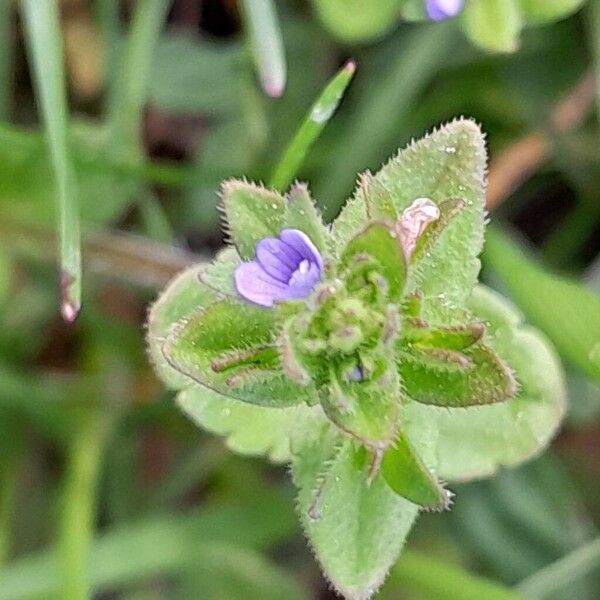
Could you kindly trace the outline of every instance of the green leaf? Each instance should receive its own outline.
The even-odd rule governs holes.
[[[371,0],[367,3],[363,0],[313,0],[314,7],[320,19],[330,32],[342,41],[351,43],[369,41],[381,36],[393,27],[398,16],[403,0]]]
[[[217,298],[216,292],[200,282],[197,275],[205,265],[196,265],[184,271],[172,280],[149,310],[147,322],[147,338],[149,354],[152,362],[159,375],[165,384],[174,389],[180,389],[190,384],[190,379],[173,368],[166,360],[162,351],[162,347],[168,333],[173,326],[184,317],[189,315],[200,307],[214,302]]]
[[[517,390],[517,383],[510,369],[491,347],[479,343],[459,351],[443,348],[411,346],[399,349],[398,362],[403,385],[406,392],[413,400],[422,403],[455,408],[504,402],[513,397]]]
[[[242,262],[236,249],[232,247],[227,247],[219,252],[213,262],[202,265],[198,270],[198,277],[201,282],[214,291],[232,298],[240,298],[235,286],[234,275],[236,269]]]
[[[354,437],[365,445],[378,451],[389,446],[396,436],[399,418],[399,383],[393,365],[386,364],[378,368],[371,381],[346,381],[333,373],[329,385],[321,391],[321,404],[326,414],[340,429]]]
[[[290,438],[302,435],[303,429],[315,427],[324,419],[321,409],[317,407],[310,408],[305,405],[300,405],[288,408],[276,409],[253,405],[229,398],[202,386],[193,386],[179,393],[177,397],[177,402],[182,410],[198,425],[216,434],[226,436],[226,444],[231,450],[240,454],[256,456],[266,455],[272,462],[288,462],[290,458]]]
[[[450,221],[427,256],[421,260],[419,281],[411,284],[420,287],[425,295],[435,296],[444,293],[449,301],[461,304],[467,298],[476,282],[480,266],[477,257],[482,250],[484,221],[484,176],[486,165],[486,150],[483,136],[479,128],[472,120],[454,120],[403,150],[374,175],[374,180],[389,191],[391,200],[399,213],[412,204],[415,199],[422,197],[430,198],[438,204],[449,198],[461,198],[465,203],[465,208]],[[353,199],[349,201],[332,227],[332,235],[338,248],[342,248],[364,225],[369,218],[360,186]],[[408,292],[413,288],[409,283]]]
[[[315,204],[305,184],[298,182],[292,185],[286,196],[286,201],[285,226],[289,228],[294,228],[303,231],[323,254],[327,251],[327,242],[329,237],[329,233]]]
[[[273,236],[277,237],[284,225],[286,204],[283,197],[275,192],[249,182],[237,180],[228,180],[222,184],[221,195],[227,230],[242,259],[254,258],[256,243],[266,237]]]
[[[520,314],[502,297],[485,287],[478,285],[469,301],[469,309],[485,322],[491,347],[505,360],[509,361],[520,387],[516,397],[504,403],[472,407],[462,410],[452,410],[414,403],[407,404],[402,419],[407,425],[405,430],[413,443],[418,446],[423,437],[422,422],[437,423],[437,476],[449,480],[465,480],[492,475],[499,467],[521,463],[540,451],[551,439],[563,417],[565,406],[565,383],[561,366],[555,353],[543,335],[531,328],[523,325]]]
[[[519,0],[519,4],[522,12],[528,23],[544,23],[556,21],[566,17],[577,10],[584,4],[585,0]]]
[[[277,333],[276,312],[247,303],[225,300],[205,307],[177,324],[168,335],[163,346],[163,354],[171,366],[193,380],[220,393],[249,403],[280,408],[297,404],[311,397],[312,389],[289,381],[282,373],[274,337]]]
[[[527,256],[516,240],[509,237],[496,228],[490,228],[486,246],[485,260],[500,278],[511,296],[532,322],[544,331],[563,355],[596,381],[600,381],[600,296],[586,289],[574,281],[552,274]]]
[[[292,468],[294,480],[299,489],[298,509],[305,532],[326,576],[337,590],[350,600],[368,599],[375,593],[398,556],[405,539],[418,513],[418,507],[394,493],[381,476],[369,483],[368,467],[365,461],[364,450],[356,446],[349,440],[343,440],[330,428],[324,428],[320,436],[316,436],[294,454]]]
[[[405,259],[398,235],[392,223],[378,222],[372,222],[360,233],[350,240],[341,257],[341,264],[346,267],[365,256],[370,256],[377,261],[380,273],[385,279],[388,286],[388,297],[390,301],[398,300],[403,292],[406,274]]]
[[[473,43],[487,50],[503,52],[513,52],[518,48],[519,40],[519,35],[523,25],[523,20],[518,0],[469,0],[466,5],[461,18],[464,31]]]
[[[443,510],[449,508],[450,495],[440,484],[437,479],[428,469],[416,453],[405,434],[401,432],[395,441],[394,445],[386,451],[382,463],[382,473],[389,486],[399,495],[425,508],[436,510]]]

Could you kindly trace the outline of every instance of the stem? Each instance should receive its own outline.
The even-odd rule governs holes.
[[[81,306],[81,254],[79,216],[74,172],[71,161],[68,139],[68,112],[62,38],[60,29],[59,12],[57,0],[22,0],[22,13],[39,106],[43,116],[50,153],[58,189],[58,202],[60,218],[61,312],[64,319],[68,322],[74,321],[78,314]]]
[[[548,597],[557,591],[565,588],[570,584],[586,575],[600,565],[600,537],[582,546],[523,580],[516,588],[526,597],[535,599]]]
[[[67,469],[62,500],[62,510],[59,537],[59,548],[62,566],[62,587],[60,597],[66,600],[83,600],[91,597],[88,572],[89,554],[93,537],[97,481],[106,431],[106,424],[98,423],[98,419],[83,418],[70,442],[68,452]]]
[[[285,88],[287,72],[284,48],[276,10],[273,0],[241,0],[242,13],[248,33],[255,65],[264,90],[269,96],[276,97],[281,96]]]
[[[337,109],[342,97],[354,74],[356,66],[353,61],[348,61],[340,71],[331,79],[309,111],[294,137],[289,144],[276,168],[270,183],[271,187],[280,190],[286,189],[292,181],[309,150]]]

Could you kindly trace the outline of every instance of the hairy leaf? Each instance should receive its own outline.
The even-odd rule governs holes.
[[[458,410],[452,410],[414,403],[407,404],[402,418],[407,424],[409,437],[416,445],[422,441],[422,422],[437,423],[437,475],[447,480],[467,480],[492,474],[501,466],[517,464],[526,460],[540,451],[553,436],[564,414],[566,392],[563,371],[555,352],[543,335],[532,328],[522,324],[521,316],[505,299],[487,288],[478,285],[469,301],[469,307],[473,313],[486,322],[491,346],[503,359],[508,360],[520,385],[517,395],[507,402]]]
[[[331,383],[321,393],[321,403],[326,414],[341,430],[349,434],[367,446],[379,450],[388,446],[393,442],[397,431],[399,414],[399,384],[392,365],[387,370],[381,371],[370,381],[345,381],[333,373]]]
[[[424,464],[413,448],[405,434],[401,432],[395,441],[393,446],[387,450],[383,458],[382,467],[383,476],[390,487],[399,495],[425,508],[436,510],[442,510],[449,507],[450,495],[440,484],[436,478]]]
[[[272,236],[276,237],[284,226],[285,206],[284,198],[278,193],[252,183],[238,180],[229,180],[223,183],[221,193],[222,203],[228,232],[241,257],[245,259],[254,257],[256,243],[265,237]]]
[[[207,263],[201,266],[198,271],[198,277],[201,282],[216,292],[232,298],[238,298],[239,296],[234,283],[234,273],[237,267],[242,263],[236,248],[228,247],[219,252],[212,263]]]
[[[327,250],[327,242],[329,233],[315,204],[305,184],[295,183],[290,189],[286,196],[285,227],[298,229],[305,232],[322,254]]]
[[[290,438],[302,436],[304,429],[318,427],[325,419],[320,407],[309,408],[304,404],[288,408],[276,409],[253,405],[229,398],[202,386],[193,386],[179,393],[177,397],[177,401],[182,410],[198,425],[216,434],[225,436],[228,447],[239,454],[250,455],[266,455],[272,462],[286,462],[290,460]]]
[[[412,204],[415,199],[422,197],[429,198],[438,204],[449,198],[461,198],[466,206],[448,224],[431,250],[420,262],[414,281],[408,286],[407,291],[411,291],[412,287],[420,287],[424,294],[433,296],[444,293],[450,301],[462,303],[469,295],[476,282],[480,266],[477,257],[482,250],[484,221],[484,174],[486,166],[486,150],[483,136],[479,128],[473,121],[460,119],[443,126],[424,138],[412,144],[389,161],[374,177],[377,185],[387,188],[398,213]],[[354,197],[347,203],[332,227],[332,234],[338,248],[342,248],[361,228],[368,218],[363,191],[360,185]]]
[[[368,467],[364,451],[349,440],[343,440],[329,428],[322,430],[321,436],[313,438],[308,445],[301,446],[293,457],[292,470],[295,483],[299,489],[298,510],[305,532],[326,576],[338,591],[351,600],[368,599],[375,593],[398,556],[405,539],[418,513],[417,506],[394,493],[381,476],[369,483]]]
[[[281,370],[277,349],[274,345],[277,330],[276,313],[247,303],[228,300],[210,305],[180,323],[169,334],[163,346],[163,354],[172,366],[195,381],[220,393],[243,401],[265,406],[282,407],[294,405],[308,398],[311,393],[310,388],[298,385],[288,380]]]
[[[165,384],[174,389],[181,389],[190,383],[189,379],[171,366],[166,360],[162,351],[162,346],[168,333],[173,326],[184,317],[190,314],[201,306],[209,304],[216,300],[216,293],[198,280],[198,274],[204,265],[197,265],[184,271],[172,280],[153,305],[149,311],[147,322],[147,338],[150,357],[158,373]]]
[[[405,260],[401,245],[393,224],[382,222],[372,222],[360,233],[350,240],[342,255],[341,262],[342,266],[348,266],[354,261],[363,257],[371,257],[376,260],[380,269],[380,274],[384,277],[388,287],[388,298],[392,301],[399,299],[404,287],[406,272]]]

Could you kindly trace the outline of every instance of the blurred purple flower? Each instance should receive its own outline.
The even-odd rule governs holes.
[[[437,21],[443,20],[448,18],[455,17],[463,9],[464,0],[426,0],[426,11],[430,19]]]
[[[307,297],[321,277],[323,270],[323,260],[318,250],[306,234],[296,229],[283,229],[278,238],[264,238],[256,245],[256,261],[242,263],[236,270],[234,276],[237,291],[245,299],[256,304],[269,307],[276,301],[297,299]]]

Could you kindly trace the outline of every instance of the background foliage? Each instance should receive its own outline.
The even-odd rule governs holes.
[[[195,428],[152,374],[145,352],[143,324],[147,304],[174,273],[222,245],[215,192],[221,180],[236,175],[269,182],[279,159],[320,90],[347,58],[355,58],[359,69],[336,114],[313,145],[298,173],[331,219],[354,186],[357,171],[376,167],[397,148],[433,125],[464,113],[477,119],[487,132],[492,157],[488,203],[494,226],[484,253],[485,281],[512,298],[529,319],[553,340],[568,368],[571,403],[566,424],[550,450],[530,464],[487,481],[455,485],[458,501],[450,513],[422,517],[380,598],[419,600],[486,598],[595,599],[600,592],[600,475],[600,299],[600,179],[597,74],[600,68],[600,1],[591,0],[580,10],[555,23],[486,22],[492,32],[513,31],[512,53],[484,51],[467,40],[464,22],[406,23],[395,7],[369,35],[346,36],[353,13],[339,10],[333,20],[324,18],[321,1],[281,0],[272,30],[271,53],[283,44],[285,63],[265,64],[287,85],[280,99],[265,96],[253,66],[260,40],[251,35],[255,17],[231,0],[138,0],[134,2],[65,0],[53,18],[51,2],[0,3],[0,598],[154,598],[332,598],[305,544],[293,513],[292,490],[282,469],[232,454],[220,440]],[[63,324],[58,311],[55,204],[58,191],[69,217],[78,203],[83,234],[83,311],[74,325]],[[61,92],[61,50],[65,57],[67,89]],[[76,240],[76,221],[61,224]],[[44,122],[53,136],[44,138]]]

